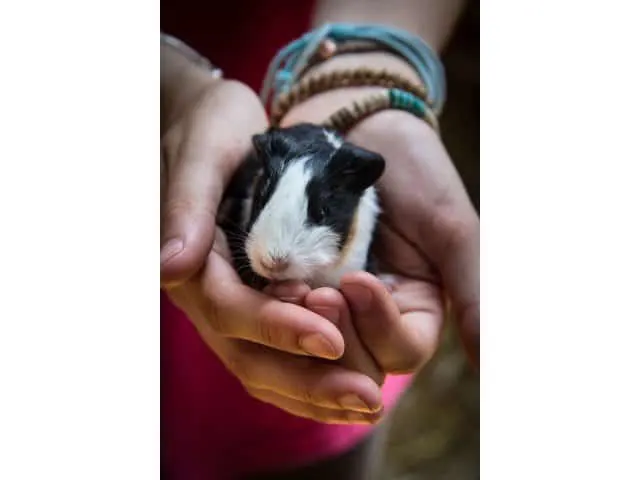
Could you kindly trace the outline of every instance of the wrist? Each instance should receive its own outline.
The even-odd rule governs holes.
[[[400,75],[414,83],[418,84],[422,84],[422,80],[412,65],[402,58],[394,54],[382,51],[376,51],[374,52],[352,53],[347,53],[330,58],[310,68],[301,78],[302,80],[312,75],[341,70],[363,68],[363,67],[386,71]]]
[[[327,23],[339,22],[384,24],[394,27],[400,28],[417,35],[424,39],[436,52],[441,53],[446,46],[466,4],[467,0],[403,0],[402,8],[398,8],[397,2],[391,2],[387,0],[318,0],[312,22],[315,28]]]
[[[363,101],[372,95],[385,92],[387,88],[376,86],[340,87],[317,94],[292,107],[280,124],[286,126],[305,121],[319,123],[324,121],[339,109],[350,106],[355,102]],[[408,62],[397,56],[386,52],[367,52],[363,53],[352,53],[336,56],[310,68],[301,78],[301,81],[311,76],[342,70],[350,70],[364,67],[382,70],[397,74],[418,85],[422,83],[420,76]],[[410,114],[404,112],[398,112],[401,116]]]
[[[335,110],[321,123],[345,133],[363,119],[385,109],[401,109],[422,119],[439,132],[437,117],[442,110],[446,97],[446,82],[444,69],[436,53],[419,37],[403,29],[373,24],[330,23],[309,32],[282,48],[271,62],[261,93],[262,101],[270,105],[269,110],[272,125],[285,125],[303,120],[317,122],[321,114],[325,118],[329,108]],[[298,116],[300,111],[308,109],[310,104],[320,109],[310,108],[313,117]]]

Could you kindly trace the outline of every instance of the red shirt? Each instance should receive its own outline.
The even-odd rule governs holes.
[[[215,65],[223,69],[226,77],[241,80],[256,90],[260,88],[262,79],[270,61],[277,51],[289,42],[307,31],[311,26],[313,2],[308,0],[236,0],[220,2],[201,0],[161,0],[161,30],[182,40],[207,58]]]

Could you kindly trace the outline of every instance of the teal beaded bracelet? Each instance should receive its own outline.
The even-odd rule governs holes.
[[[388,93],[390,104],[390,108],[405,110],[419,117],[425,117],[427,110],[426,103],[416,96],[408,92],[396,88],[388,89]]]
[[[355,102],[349,107],[344,107],[336,112],[324,122],[324,125],[345,134],[358,123],[368,116],[383,110],[391,109],[402,110],[412,114],[426,122],[439,134],[439,126],[437,118],[433,111],[423,100],[409,92],[395,88],[391,88],[380,94],[375,94],[366,98],[359,102]]]
[[[390,51],[405,59],[418,73],[428,93],[430,106],[436,114],[440,114],[444,105],[446,94],[446,82],[444,68],[438,56],[422,38],[403,30],[386,25],[370,24],[329,23],[309,32],[290,43],[278,52],[270,64],[261,91],[261,97],[264,104],[273,107],[275,100],[280,94],[288,92],[292,86],[298,82],[302,72],[307,68],[326,40],[338,46],[354,41],[378,44],[386,51]]]

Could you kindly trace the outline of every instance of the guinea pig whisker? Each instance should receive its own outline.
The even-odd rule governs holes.
[[[236,261],[249,264],[250,263],[249,259],[244,252],[236,252],[231,254],[231,258]]]
[[[255,273],[251,267],[251,266],[247,264],[248,265],[239,265],[236,270],[239,275],[241,275],[246,272],[248,272],[252,274],[253,275],[255,275]]]
[[[238,231],[244,234],[248,234],[247,230],[247,226],[243,224],[236,221],[225,220],[223,227],[223,229],[225,233],[229,233],[229,229],[231,228],[236,231]]]
[[[239,265],[237,268],[237,272],[240,273],[242,273],[246,271],[250,270],[250,266],[248,265]]]
[[[244,240],[248,237],[248,233],[244,232],[231,232],[227,231],[226,234],[227,238],[233,240]]]

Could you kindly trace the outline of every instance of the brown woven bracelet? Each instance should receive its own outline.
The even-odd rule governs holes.
[[[394,105],[389,92],[372,95],[360,101],[356,101],[349,107],[342,108],[329,117],[322,125],[335,130],[345,135],[357,124],[366,118],[380,111],[391,109],[399,109],[410,112],[426,121],[439,135],[439,124],[437,118],[431,109],[427,107],[424,112],[417,113],[416,109],[409,108],[409,105],[402,106]]]
[[[374,86],[390,88],[395,88],[409,92],[431,105],[426,89],[422,85],[417,85],[400,75],[383,70],[377,70],[364,67],[356,69],[335,71],[313,76],[293,86],[289,91],[282,94],[277,98],[271,113],[271,125],[278,125],[291,108],[315,95],[337,88],[351,87]]]

